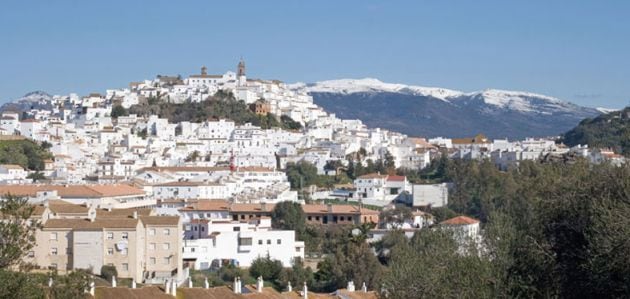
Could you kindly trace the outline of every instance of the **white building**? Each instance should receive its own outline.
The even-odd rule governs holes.
[[[263,217],[247,222],[200,220],[196,220],[184,225],[186,238],[183,243],[183,255],[184,263],[197,269],[206,269],[221,266],[223,261],[231,262],[241,267],[249,267],[256,258],[268,256],[273,259],[281,261],[284,267],[291,267],[294,258],[304,258],[304,242],[295,240],[295,232],[287,230],[272,230],[271,225],[271,218]]]
[[[441,184],[414,184],[412,189],[413,203],[412,205],[415,207],[424,207],[428,206],[433,207],[443,207],[447,206],[448,202],[448,183],[443,183]]]

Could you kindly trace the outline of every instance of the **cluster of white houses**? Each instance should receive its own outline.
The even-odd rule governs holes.
[[[294,231],[272,229],[271,214],[276,204],[287,201],[301,203],[306,223],[320,225],[352,225],[381,222],[378,211],[366,208],[366,204],[386,207],[393,202],[403,202],[425,210],[448,205],[449,184],[412,184],[403,176],[375,173],[360,176],[350,185],[312,193],[311,198],[335,198],[356,203],[344,205],[307,204],[291,186],[284,170],[288,163],[304,161],[312,163],[320,175],[335,175],[339,169],[327,169],[330,161],[340,161],[343,169],[348,156],[358,157],[360,164],[392,155],[396,168],[423,169],[438,155],[464,159],[489,158],[500,168],[508,168],[524,160],[538,159],[544,156],[574,153],[598,162],[624,163],[624,158],[606,149],[568,148],[546,139],[528,139],[521,141],[491,140],[482,135],[460,139],[436,138],[416,138],[376,128],[367,128],[360,120],[343,120],[315,105],[309,95],[297,92],[278,80],[248,80],[242,60],[236,71],[214,76],[202,68],[201,73],[185,78],[164,76],[130,84],[129,88],[109,90],[104,94],[55,96],[45,100],[49,109],[32,109],[23,113],[4,111],[0,119],[0,141],[28,139],[49,144],[54,159],[46,160],[38,175],[44,175],[46,184],[33,184],[24,165],[0,164],[0,195],[25,196],[36,206],[34,218],[43,224],[36,234],[36,246],[26,256],[27,261],[39,267],[59,270],[90,269],[97,274],[104,265],[116,266],[119,277],[145,283],[182,283],[188,279],[188,269],[207,269],[229,264],[247,267],[258,257],[268,256],[289,267],[294,259],[305,257],[305,243],[297,239]],[[132,115],[111,117],[112,108],[119,105],[127,109],[135,104],[158,100],[177,103],[203,101],[218,92],[231,92],[235,98],[248,104],[255,113],[289,117],[304,126],[300,130],[264,129],[248,123],[242,125],[226,119],[175,123],[154,115],[143,117]],[[370,241],[378,240],[389,228],[403,229],[408,234],[434,223],[430,214],[415,210],[412,219],[372,231]],[[460,216],[442,223],[446,227],[454,227],[461,236],[478,238],[479,221]],[[289,293],[265,297],[290,298]],[[240,287],[228,293],[240,296]],[[105,294],[114,294],[116,290],[102,289]],[[169,295],[178,289],[172,286]]]

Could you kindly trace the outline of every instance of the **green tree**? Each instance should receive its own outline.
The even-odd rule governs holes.
[[[129,112],[121,105],[115,105],[112,109],[111,113],[111,117],[113,118],[117,118],[121,116],[128,116],[129,114]]]
[[[249,269],[250,275],[255,278],[262,276],[265,281],[276,282],[280,277],[281,273],[283,269],[282,264],[280,261],[272,259],[268,256],[266,257],[260,257],[254,260],[251,265]]]
[[[296,236],[299,240],[305,232],[306,225],[305,220],[305,215],[301,205],[296,202],[284,201],[275,205],[271,215],[272,221],[272,227],[276,229],[289,230],[293,230],[296,232]]]
[[[111,282],[112,278],[113,277],[118,276],[117,268],[115,266],[111,265],[103,265],[100,270],[100,276],[104,279],[109,282]]]
[[[292,267],[285,270],[282,275],[282,283],[281,288],[283,289],[287,288],[288,282],[291,282],[291,285],[296,288],[302,286],[306,282],[308,286],[312,286],[314,282],[314,276],[313,272],[311,268],[305,266],[303,260],[300,258],[294,258]]]
[[[286,115],[282,115],[280,119],[281,119],[282,127],[283,129],[292,130],[298,130],[302,129],[302,124],[294,120],[290,117]]]
[[[43,173],[39,171],[35,171],[28,174],[26,178],[31,179],[33,183],[47,179],[46,178],[46,177]]]
[[[385,223],[389,223],[394,225],[398,227],[402,225],[406,220],[412,219],[413,215],[412,211],[409,207],[402,205],[397,205],[390,209],[385,209],[381,211],[379,219]]]
[[[456,297],[473,298],[494,298],[492,290],[492,277],[490,267],[491,262],[487,259],[476,254],[464,255],[458,252],[458,246],[449,230],[429,230],[418,231],[409,243],[402,243],[391,249],[391,256],[388,269],[383,278],[383,288],[388,297],[395,298],[452,298]]]
[[[10,271],[6,269],[0,269],[0,298],[14,299],[29,298],[44,298],[46,297],[43,286],[45,278],[41,278],[36,275],[25,273],[24,272]]]
[[[40,226],[39,222],[31,218],[34,211],[34,206],[30,205],[27,198],[14,196],[10,194],[6,194],[0,201],[0,236],[2,236],[0,240],[0,269],[6,269],[12,266],[20,265],[23,263],[22,258],[35,246],[35,233]]]
[[[84,270],[76,270],[64,275],[57,275],[55,271],[52,276],[53,281],[53,285],[49,292],[51,298],[60,299],[67,299],[80,298],[86,296],[85,291],[88,290],[91,278],[90,274]]]

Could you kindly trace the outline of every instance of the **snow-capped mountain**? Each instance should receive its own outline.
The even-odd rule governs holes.
[[[52,109],[51,101],[53,96],[45,92],[41,91],[35,91],[26,94],[22,97],[14,100],[10,102],[6,103],[0,107],[0,111],[27,111],[33,109]]]
[[[301,83],[291,84],[291,88],[311,94],[318,105],[342,118],[359,118],[369,126],[382,127],[416,136],[443,136],[456,137],[473,135],[477,133],[484,133],[492,137],[522,138],[529,136],[549,136],[558,135],[570,129],[584,118],[600,114],[598,110],[581,106],[549,96],[526,92],[490,89],[474,92],[465,92],[442,88],[385,83],[373,78],[364,79],[347,79],[323,81],[309,84]]]
[[[323,81],[311,84],[297,83],[289,86],[293,89],[300,89],[307,92],[322,93],[326,92],[331,93],[338,93],[347,94],[365,92],[389,92],[404,93],[425,96],[430,96],[439,99],[445,100],[448,98],[460,96],[462,92],[441,88],[414,86],[401,84],[385,83],[377,79],[371,78],[366,78],[362,79],[346,79]]]

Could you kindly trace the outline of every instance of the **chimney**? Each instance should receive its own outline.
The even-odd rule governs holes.
[[[347,288],[346,288],[348,292],[354,292],[355,290],[355,286],[353,282],[354,281],[349,281],[347,285]]]
[[[257,292],[260,293],[262,292],[264,284],[262,276],[259,276],[257,280]]]
[[[138,219],[138,214],[137,210],[134,210],[133,213],[133,219]]]
[[[89,285],[89,292],[92,297],[96,296],[95,295],[95,282],[93,281],[91,281]]]
[[[177,293],[177,283],[175,279],[173,279],[172,282],[171,291],[171,295],[174,297],[176,297]]]
[[[204,288],[207,289],[209,288],[209,283],[207,277],[206,277],[204,281]]]
[[[362,286],[362,290],[363,292],[367,292],[367,287],[365,282],[363,282]]]
[[[308,299],[308,288],[306,282],[304,282],[303,289],[303,298]]]
[[[118,287],[117,286],[117,284],[116,277],[114,276],[112,276],[111,286],[114,288]]]
[[[165,282],[165,292],[166,294],[170,294],[170,283],[167,279]]]
[[[189,277],[188,280],[188,288],[192,288],[193,286],[192,277]]]
[[[333,211],[333,205],[329,203],[328,205],[327,203],[327,210],[330,215]]]
[[[292,286],[290,280],[288,283],[288,292],[292,292]]]
[[[236,276],[234,279],[233,287],[233,291],[235,294],[239,294],[240,292],[239,284],[238,279]]]
[[[136,287],[136,283],[135,279],[136,278],[132,279],[131,286],[132,289],[135,289]]]

